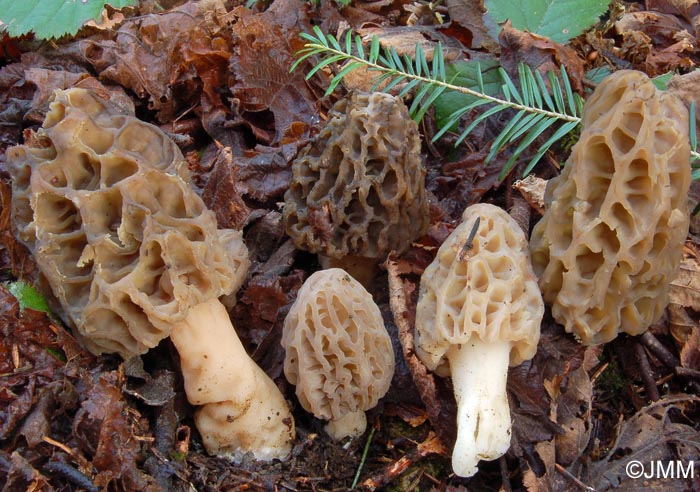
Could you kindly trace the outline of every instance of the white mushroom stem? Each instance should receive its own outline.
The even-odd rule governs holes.
[[[294,433],[294,422],[283,395],[274,383],[247,354],[236,333],[225,308],[216,298],[190,309],[186,318],[172,327],[171,338],[180,355],[185,389],[189,401],[194,405],[203,405],[197,412],[196,422],[207,450],[210,454],[231,456],[238,459],[249,451],[259,460],[282,459],[289,453]]]
[[[335,440],[340,440],[348,436],[355,437],[363,434],[366,429],[367,422],[365,412],[361,410],[358,410],[353,412],[349,412],[337,419],[333,419],[325,426],[325,430],[330,437]]]
[[[466,343],[452,346],[447,352],[457,405],[457,439],[453,450],[452,461],[453,470],[458,476],[469,477],[477,473],[477,465],[480,460],[493,460],[505,454],[510,445],[511,423],[506,388],[511,342],[505,341],[487,343],[474,336]]]

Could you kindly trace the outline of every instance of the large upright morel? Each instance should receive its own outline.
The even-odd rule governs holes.
[[[670,94],[658,91],[646,75],[635,71],[620,71],[604,79],[586,104],[582,134],[560,176],[551,180],[546,191],[547,212],[533,230],[531,241],[532,260],[545,301],[551,305],[554,318],[587,344],[605,343],[622,331],[634,335],[642,333],[660,317],[668,302],[669,283],[676,276],[689,223],[687,196],[690,180],[690,152],[688,140],[688,111],[679,99]]]
[[[425,174],[420,155],[421,142],[417,127],[401,99],[384,93],[353,93],[337,103],[329,113],[327,123],[313,143],[302,151],[293,164],[293,178],[285,197],[284,218],[287,231],[298,248],[319,254],[326,265],[334,265],[353,270],[353,263],[382,261],[391,250],[401,253],[409,247],[412,241],[425,232],[429,224],[428,204],[424,183]]]

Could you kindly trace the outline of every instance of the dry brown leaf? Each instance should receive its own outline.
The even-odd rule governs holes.
[[[540,215],[544,214],[546,206],[544,197],[547,184],[547,180],[538,177],[531,174],[525,178],[517,181],[513,184],[513,188],[519,191],[532,208],[537,211]]]
[[[629,463],[638,462],[648,472],[655,463],[668,463],[677,460],[686,463],[693,456],[700,456],[700,433],[690,425],[674,422],[674,415],[682,414],[691,407],[700,404],[700,398],[688,395],[671,395],[649,405],[620,425],[618,437],[605,458],[592,464],[588,471],[591,486],[598,492],[605,492],[610,490],[631,492],[640,490],[666,492],[678,492],[692,490],[692,479],[687,480],[682,478],[663,479],[658,477],[631,478],[626,472]],[[630,470],[640,470],[634,464]]]
[[[509,20],[502,27],[499,40],[502,50],[500,62],[502,67],[511,74],[518,74],[518,64],[521,62],[533,69],[545,73],[552,71],[558,73],[561,66],[565,66],[574,91],[579,93],[583,91],[582,82],[584,75],[584,62],[573,48],[557,43],[546,37],[513,28]]]
[[[77,49],[87,63],[91,63],[100,74],[100,79],[109,81],[132,90],[140,98],[148,100],[149,108],[158,112],[158,120],[163,123],[172,121],[178,110],[192,106],[198,99],[196,72],[183,60],[182,51],[193,37],[204,36],[196,5],[192,1],[179,8],[157,15],[151,14],[128,20],[117,31],[113,39],[106,39],[107,31],[81,41],[77,45]]]
[[[669,331],[678,346],[681,347],[685,344],[692,331],[697,331],[697,324],[689,315],[686,308],[680,305],[673,303],[668,304],[669,320]]]
[[[304,42],[299,36],[301,31],[311,31],[311,26],[306,15],[306,5],[300,0],[277,0],[262,14],[254,14],[241,6],[232,11],[237,14],[238,20],[232,28],[237,44],[230,64],[235,80],[231,88],[235,101],[244,118],[259,131],[255,133],[259,141],[266,144],[280,143],[291,126],[297,122],[302,122],[310,126],[318,123],[317,98],[306,81],[304,66],[290,73],[289,69],[296,60],[296,52],[304,47]]]
[[[466,44],[462,41],[466,47],[474,49],[483,49],[490,52],[498,51],[498,42],[491,37],[483,21],[483,17],[486,10],[483,5],[483,0],[476,1],[468,0],[447,0],[446,3],[452,26],[442,30],[446,35],[449,31],[450,35],[456,24],[468,30],[472,38],[470,43]]]
[[[696,311],[700,311],[700,262],[697,258],[691,257],[682,259],[678,276],[671,282],[669,294],[669,302],[694,309]]]
[[[696,326],[689,335],[681,351],[680,355],[681,365],[686,368],[698,371],[700,371],[700,329]]]

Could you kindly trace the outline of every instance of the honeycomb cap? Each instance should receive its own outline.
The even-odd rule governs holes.
[[[586,103],[583,119],[583,130],[561,174],[549,182],[545,196],[548,208],[534,229],[531,238],[532,261],[546,302],[551,305],[554,318],[586,344],[603,343],[614,339],[620,331],[635,335],[642,333],[661,316],[668,302],[669,283],[677,274],[689,225],[687,195],[691,179],[688,110],[675,95],[658,91],[646,74],[636,71],[618,71],[603,80]]]
[[[342,269],[332,268],[313,273],[303,285],[285,320],[282,340],[282,344],[286,351],[284,366],[285,375],[289,382],[296,385],[296,394],[302,406],[317,417],[327,420],[339,419],[349,412],[364,411],[375,406],[380,398],[387,392],[394,372],[394,355],[390,338],[384,326],[380,310],[363,286]]]
[[[329,113],[327,123],[313,143],[304,149],[294,162],[292,182],[285,196],[284,216],[287,232],[299,248],[330,257],[341,258],[349,255],[378,259],[383,258],[392,250],[402,253],[413,240],[424,233],[429,224],[428,207],[424,181],[425,174],[420,155],[421,143],[416,123],[411,118],[401,99],[384,93],[364,93],[356,92],[337,102]]]
[[[442,376],[449,376],[449,365],[445,355],[452,345],[465,344],[474,336],[485,342],[508,341],[512,343],[509,364],[514,366],[534,356],[540,336],[540,325],[544,312],[544,305],[530,261],[526,238],[516,221],[500,208],[489,204],[476,204],[467,208],[462,215],[462,221],[441,246],[434,260],[421,276],[419,299],[417,303],[415,341],[417,354],[429,369]],[[478,217],[479,224],[470,249],[465,246]]]
[[[158,128],[115,110],[84,89],[56,91],[43,127],[24,144],[7,150],[8,167],[13,178],[13,222],[19,238],[33,253],[42,274],[62,307],[64,318],[77,329],[77,334],[86,347],[94,353],[115,352],[127,357],[146,352],[169,334],[172,324],[184,319],[189,308],[206,300],[233,292],[244,280],[249,263],[240,232],[217,229],[215,217],[189,185],[182,155],[176,145]]]

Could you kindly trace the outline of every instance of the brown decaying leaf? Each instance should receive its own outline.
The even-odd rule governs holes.
[[[441,29],[443,33],[452,35],[457,26],[460,26],[468,31],[471,36],[471,43],[463,43],[467,48],[478,49],[483,49],[489,52],[494,52],[498,50],[498,42],[491,37],[483,21],[484,14],[486,10],[483,5],[483,0],[476,1],[466,0],[447,0],[446,5],[448,10],[452,25],[445,29]]]
[[[700,371],[700,329],[696,325],[688,337],[680,353],[681,365],[686,368],[691,369],[696,371]]]
[[[35,401],[40,399],[39,395],[43,386],[49,384],[61,375],[63,363],[51,354],[49,350],[60,352],[61,348],[56,339],[54,331],[49,328],[50,320],[46,314],[27,309],[20,314],[18,302],[4,287],[0,286],[0,360],[0,421],[0,439],[7,439],[30,411]]]
[[[647,0],[646,5],[649,10],[681,16],[684,20],[692,26],[690,30],[696,37],[700,36],[700,4],[695,0]]]
[[[692,490],[693,480],[679,477],[665,479],[652,472],[650,477],[635,479],[626,475],[626,468],[633,460],[641,463],[647,473],[655,463],[673,463],[677,460],[687,466],[688,462],[700,455],[700,433],[691,426],[673,421],[676,415],[684,413],[700,403],[700,398],[688,395],[670,395],[644,408],[620,425],[617,439],[605,458],[592,464],[588,470],[588,476],[586,482],[598,492],[639,490],[641,484],[646,491],[673,492]]]
[[[700,261],[694,257],[686,257],[681,262],[680,269],[677,277],[671,282],[669,294],[669,302],[686,307],[690,307],[696,311],[700,311]]]
[[[529,174],[526,178],[517,181],[513,184],[513,188],[520,192],[534,210],[536,210],[541,215],[543,215],[545,211],[545,202],[544,197],[547,181],[532,174]]]
[[[218,150],[211,163],[202,163],[202,168],[211,170],[207,177],[206,183],[202,191],[202,198],[209,209],[215,212],[219,228],[241,229],[246,223],[251,213],[250,209],[242,199],[237,189],[237,185],[239,170],[234,164],[232,152],[228,146]]]
[[[673,70],[691,68],[695,64],[692,59],[697,48],[697,39],[689,31],[690,27],[676,16],[652,11],[628,12],[615,22],[615,30],[622,39],[620,50],[620,55],[626,59],[631,61],[636,68],[644,71],[650,76],[660,75]]]
[[[510,74],[517,74],[519,62],[523,62],[533,70],[537,70],[544,74],[550,71],[559,72],[561,67],[564,66],[571,82],[572,88],[575,92],[582,93],[582,81],[584,77],[584,63],[575,50],[567,46],[554,42],[548,38],[531,33],[517,30],[507,21],[503,26],[499,37],[502,53],[500,60],[501,66]]]
[[[151,477],[143,473],[138,466],[141,460],[141,444],[135,432],[140,429],[139,421],[128,418],[121,388],[123,383],[122,378],[117,371],[102,372],[94,382],[87,379],[82,380],[88,385],[81,393],[81,407],[76,413],[73,423],[73,434],[79,449],[91,458],[91,462],[97,471],[94,481],[95,485],[107,489],[111,484],[120,483],[124,490],[141,490],[145,492],[156,492],[159,488]]]
[[[687,341],[692,331],[697,331],[697,322],[692,319],[689,314],[687,308],[671,302],[668,306],[669,320],[669,332],[674,339],[678,347],[683,347]]]
[[[11,454],[10,461],[10,467],[7,473],[7,480],[2,490],[10,492],[18,491],[39,492],[52,490],[48,478],[35,469],[29,461],[15,451]]]
[[[546,318],[542,326],[538,350],[533,359],[509,370],[508,383],[508,390],[511,396],[511,414],[513,421],[511,452],[519,457],[527,458],[530,454],[530,450],[535,443],[552,440],[555,435],[566,436],[568,431],[559,420],[557,409],[558,401],[562,402],[562,419],[569,428],[569,442],[578,442],[583,438],[577,437],[578,433],[588,429],[587,421],[574,423],[574,418],[587,419],[586,413],[590,407],[590,399],[585,406],[585,410],[568,403],[569,399],[577,401],[581,398],[585,399],[587,392],[580,393],[571,379],[586,381],[577,371],[584,366],[586,349],[569,335],[564,333],[562,328]],[[566,455],[570,458],[575,452],[566,448]],[[575,418],[576,412],[584,412]]]
[[[106,80],[132,90],[139,98],[148,100],[149,108],[158,112],[158,120],[162,122],[172,121],[180,109],[191,106],[200,92],[197,88],[196,71],[184,61],[183,50],[189,43],[191,38],[205,35],[200,27],[201,19],[197,17],[197,6],[192,1],[182,6],[158,15],[151,14],[126,21],[111,38],[104,32],[79,42],[76,47],[79,54],[99,72],[101,80]]]
[[[437,197],[440,211],[442,215],[453,220],[457,221],[466,207],[480,201],[483,195],[500,184],[498,177],[501,169],[498,162],[492,162],[488,165],[484,163],[489,148],[485,146],[473,152],[465,152],[464,157],[456,161],[443,163],[439,169],[429,171],[429,176],[426,181],[426,188]],[[477,136],[480,142],[488,142],[496,136],[484,128],[484,133]]]
[[[242,6],[234,10],[238,18],[232,29],[237,44],[231,60],[231,70],[236,79],[231,88],[237,107],[245,119],[260,130],[256,135],[264,144],[275,144],[281,142],[286,131],[297,121],[312,125],[318,123],[316,97],[305,81],[305,71],[300,68],[290,73],[289,69],[296,60],[295,53],[303,48],[304,43],[299,36],[301,31],[311,31],[311,26],[305,13],[309,5],[299,0],[277,0],[264,13],[254,14]]]

